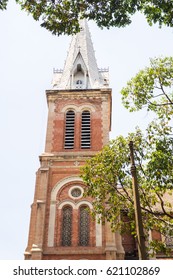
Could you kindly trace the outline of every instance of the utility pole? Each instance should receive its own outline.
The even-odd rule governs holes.
[[[141,209],[140,204],[140,200],[139,195],[137,178],[136,169],[134,158],[133,141],[130,141],[129,145],[130,151],[131,166],[132,182],[133,191],[134,203],[135,218],[137,235],[137,240],[139,259],[142,260],[147,260],[147,256],[145,244],[145,239],[143,227]]]

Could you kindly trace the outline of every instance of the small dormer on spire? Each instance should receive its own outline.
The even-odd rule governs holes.
[[[69,49],[63,70],[54,70],[53,83],[53,89],[93,89],[107,87],[109,86],[109,73],[108,69],[98,69],[92,42],[87,22],[85,19],[80,21],[80,32],[73,36]]]

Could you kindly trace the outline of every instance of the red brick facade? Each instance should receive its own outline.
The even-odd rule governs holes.
[[[28,244],[25,254],[25,259],[110,259],[123,258],[124,251],[121,245],[121,237],[117,235],[117,240],[112,232],[109,225],[101,225],[89,215],[89,233],[86,246],[80,245],[80,209],[84,206],[91,210],[92,208],[92,202],[91,198],[82,196],[76,197],[72,197],[72,191],[75,187],[82,192],[85,187],[80,177],[80,167],[84,164],[86,159],[91,157],[103,147],[108,141],[111,122],[111,89],[99,89],[97,90],[57,90],[47,91],[47,97],[49,109],[45,153],[40,156],[40,167],[37,174],[34,201],[32,206],[29,237]],[[66,114],[67,110],[73,110],[75,114],[74,133],[74,145],[73,149],[65,149],[64,145]],[[84,110],[88,110],[90,114],[91,146],[89,149],[81,148],[81,115]],[[70,246],[64,246],[62,241],[63,229],[63,209],[68,206],[72,211],[72,223],[70,228],[71,232]]]

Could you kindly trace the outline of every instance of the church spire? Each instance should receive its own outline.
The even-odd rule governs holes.
[[[109,87],[108,69],[98,69],[92,42],[87,22],[85,19],[80,21],[80,32],[73,36],[69,49],[65,63],[63,71],[59,70],[54,70],[53,85],[53,89],[93,89],[105,87]]]

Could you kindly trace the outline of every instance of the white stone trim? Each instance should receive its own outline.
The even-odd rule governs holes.
[[[83,189],[81,186],[76,185],[72,187],[71,187],[68,192],[69,197],[71,197],[73,199],[78,199],[82,198],[84,190]],[[77,197],[72,196],[71,192],[72,192],[73,189],[80,189],[81,191],[81,195]]]
[[[76,210],[80,208],[80,206],[85,205],[83,206],[87,206],[91,209],[93,209],[93,208],[92,204],[88,201],[87,200],[83,200],[79,202],[75,203],[75,202],[69,200],[65,200],[65,201],[59,203],[58,208],[59,209],[61,209],[65,206],[69,206],[68,205],[72,206],[73,209],[77,209]]]
[[[95,223],[96,229],[96,247],[98,247],[102,246],[102,224],[101,220],[99,224],[98,220],[99,218],[99,215],[96,215],[96,225]]]
[[[49,223],[48,234],[48,245],[49,247],[53,247],[54,243],[54,232],[55,224],[56,208],[56,204],[54,203],[50,205]]]
[[[95,111],[95,106],[93,106],[89,104],[84,104],[86,105],[83,105],[79,107],[80,111],[81,112],[87,110],[91,112],[95,112],[96,110]]]
[[[93,208],[92,204],[88,201],[87,200],[83,200],[76,203],[76,209],[79,209],[81,205],[82,206],[83,204],[83,206],[87,205],[90,209],[94,209]]]
[[[78,106],[71,104],[69,105],[67,105],[62,108],[61,112],[66,112],[70,110],[74,110],[76,113],[78,110]]]
[[[67,200],[62,202],[58,205],[58,209],[61,209],[65,206],[70,206],[74,209],[76,209],[76,206],[74,202],[72,201]]]
[[[62,108],[61,112],[65,113],[69,110],[74,110],[76,112],[81,112],[85,110],[87,110],[91,112],[95,112],[96,111],[95,106],[91,105],[92,104],[87,104],[79,106],[71,104],[69,105],[67,105]]]
[[[63,179],[56,184],[52,190],[51,195],[51,201],[56,201],[56,198],[57,194],[61,187],[68,183],[75,181],[78,181],[82,183],[83,181],[80,177],[76,176],[71,176],[69,177],[65,177],[67,178]]]

